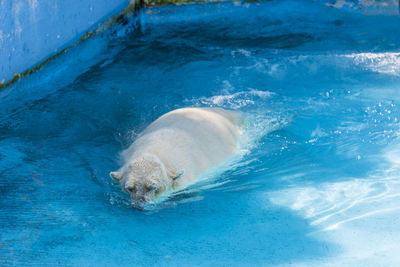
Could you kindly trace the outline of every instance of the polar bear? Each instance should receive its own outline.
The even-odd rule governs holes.
[[[109,173],[111,177],[118,180],[123,190],[128,193],[133,201],[140,204],[147,203],[154,203],[158,196],[178,188],[180,189],[195,182],[199,175],[207,170],[220,164],[238,151],[242,120],[239,112],[226,110],[218,108],[182,108],[167,113],[150,124],[138,137],[128,149],[122,152],[124,164],[119,171]]]

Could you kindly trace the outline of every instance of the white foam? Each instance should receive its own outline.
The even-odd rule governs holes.
[[[399,76],[400,74],[400,52],[386,52],[384,53],[355,53],[344,55],[344,57],[353,59],[354,63],[367,69],[371,71],[385,74],[389,74]]]
[[[247,91],[242,91],[231,94],[225,94],[215,95],[211,97],[204,97],[190,101],[197,105],[204,105],[212,107],[220,107],[230,109],[239,109],[248,106],[255,105],[258,100],[265,99],[272,97],[274,94],[273,92],[257,90],[249,87]],[[224,84],[225,91],[231,91],[230,84]]]

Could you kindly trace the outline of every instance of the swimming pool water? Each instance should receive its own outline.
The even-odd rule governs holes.
[[[72,49],[37,72],[0,92],[0,265],[21,266],[30,265],[51,266],[256,266],[280,265],[311,266],[395,266],[400,264],[400,209],[400,144],[399,140],[400,96],[400,22],[398,16],[366,15],[361,12],[330,8],[319,3],[286,0],[255,3],[231,3],[166,7],[144,9],[138,20],[112,28]],[[156,207],[142,211],[133,209],[128,198],[108,174],[120,166],[118,156],[150,122],[168,111],[186,106],[221,107],[253,114],[265,114],[266,120],[254,120],[248,128],[251,138],[247,152],[239,162],[207,184],[192,188]]]

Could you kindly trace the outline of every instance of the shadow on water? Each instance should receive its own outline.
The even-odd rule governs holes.
[[[163,264],[170,263],[174,265],[189,265],[194,263],[209,266],[222,264],[243,265],[253,265],[261,262],[265,265],[274,265],[300,261],[308,259],[321,257],[329,251],[324,244],[306,236],[311,230],[307,222],[284,210],[264,209],[260,207],[263,203],[247,201],[247,206],[243,206],[241,198],[237,194],[233,197],[226,193],[218,192],[218,196],[211,196],[205,193],[205,201],[196,202],[179,206],[175,211],[163,210],[144,217],[137,227],[121,227],[122,235],[131,236],[144,252],[150,254],[146,261],[147,264]],[[255,214],[253,205],[257,205],[260,209]],[[144,234],[140,229],[144,227],[148,230]],[[156,242],[146,242],[150,240],[159,240],[160,244]],[[247,198],[246,193],[242,197]]]

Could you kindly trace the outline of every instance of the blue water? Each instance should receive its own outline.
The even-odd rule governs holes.
[[[37,72],[0,92],[0,265],[11,266],[39,265],[44,266],[279,266],[398,266],[400,262],[400,179],[400,108],[400,18],[396,16],[366,15],[361,11],[331,8],[311,1],[285,1],[254,3],[230,3],[153,8],[142,11],[140,18],[112,28],[72,49]],[[250,139],[247,151],[231,168],[208,182],[187,190],[154,208],[141,211],[132,208],[129,198],[107,174],[120,166],[119,155],[150,122],[168,111],[187,106],[223,107],[253,114],[265,114],[267,120],[253,120],[248,127]]]

